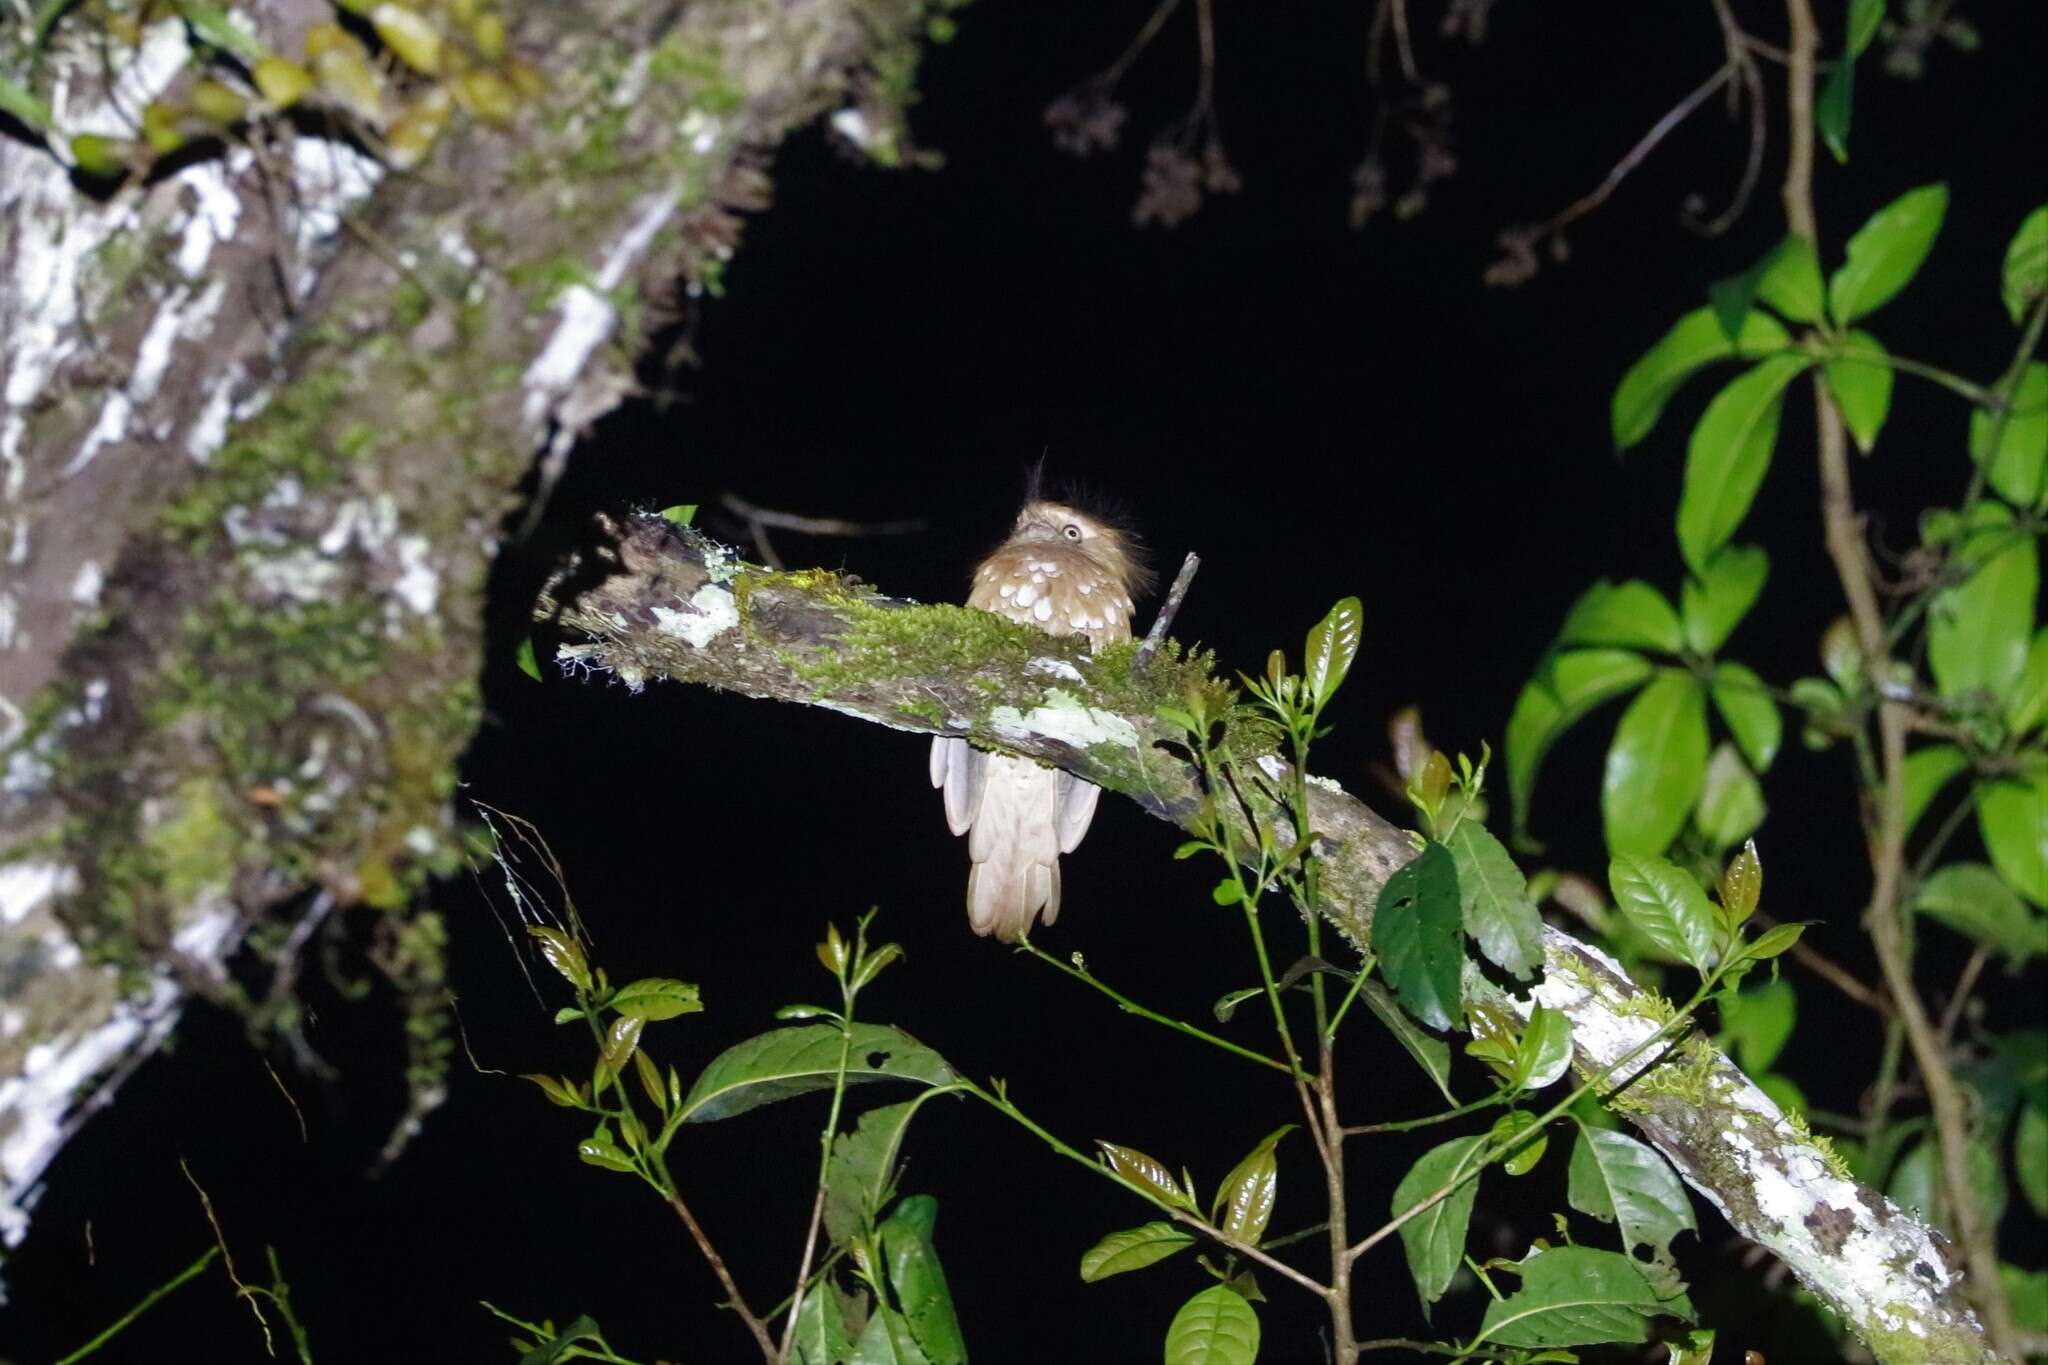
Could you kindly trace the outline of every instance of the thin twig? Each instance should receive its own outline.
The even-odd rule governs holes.
[[[1852,973],[1803,941],[1796,942],[1789,954],[1807,968],[1838,989],[1847,997],[1887,1018],[1893,1017],[1894,1011],[1888,997],[1865,984]],[[1760,932],[1778,924],[1778,920],[1764,912],[1757,912],[1752,919]]]
[[[257,1291],[241,1280],[235,1268],[231,1253],[207,1192],[199,1183],[185,1159],[181,1157],[179,1162],[181,1169],[199,1197],[207,1220],[216,1238],[216,1245],[221,1253],[226,1273],[238,1296],[247,1300],[263,1334],[267,1355],[275,1356],[271,1331],[257,1298]]]
[[[1725,63],[1705,81],[1659,119],[1615,165],[1595,189],[1566,207],[1545,224],[1544,235],[1554,237],[1573,222],[1600,207],[1658,144],[1735,75],[1735,67]]]
[[[739,1315],[754,1337],[766,1362],[775,1365],[779,1358],[777,1348],[765,1322],[749,1309],[731,1273],[699,1224],[678,1193],[671,1191],[667,1197],[700,1252],[709,1264],[728,1295],[727,1305]]]
[[[1024,935],[1016,942],[1016,950],[1030,954],[1109,997],[1122,1011],[1145,1018],[1244,1058],[1287,1074],[1292,1074],[1286,1063],[1235,1043],[1186,1022],[1153,1010],[1129,998],[1087,972],[1039,948]]]
[[[719,494],[719,503],[723,508],[746,521],[773,528],[820,536],[859,537],[910,534],[922,532],[928,528],[928,519],[919,517],[866,521],[841,518],[808,516],[760,506],[733,492],[727,491]]]
[[[1187,594],[1200,564],[1199,556],[1191,551],[1187,555],[1170,588],[1158,615],[1135,655],[1134,666],[1141,668],[1147,664],[1165,637]]]
[[[1960,975],[1951,998],[1944,1010],[1939,1027],[1941,1042],[1945,1052],[1952,1044],[1955,1029],[1990,955],[1989,948],[1980,944],[1975,948]]]

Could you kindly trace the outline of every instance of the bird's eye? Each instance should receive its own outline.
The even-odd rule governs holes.
[[[1069,524],[1064,527],[1063,533],[1066,538],[1070,540],[1078,540],[1082,538],[1082,532],[1079,526],[1074,524]]]

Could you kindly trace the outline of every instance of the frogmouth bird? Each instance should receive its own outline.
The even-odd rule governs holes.
[[[1040,919],[1051,925],[1062,900],[1059,855],[1076,849],[1089,828],[1100,792],[1094,785],[1034,760],[978,751],[962,738],[937,737],[931,748],[930,777],[943,794],[946,817],[952,833],[969,835],[968,915],[975,933],[1014,942]],[[1091,653],[1132,635],[1133,596],[1150,582],[1135,535],[1109,518],[1040,497],[1031,491],[1009,535],[974,571],[968,605],[1057,635],[1084,635]]]

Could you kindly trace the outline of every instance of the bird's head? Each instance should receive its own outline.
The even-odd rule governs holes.
[[[1011,533],[1011,542],[1057,544],[1084,555],[1135,598],[1149,589],[1152,580],[1143,545],[1129,525],[1113,515],[1080,510],[1069,502],[1035,498],[1025,502]]]

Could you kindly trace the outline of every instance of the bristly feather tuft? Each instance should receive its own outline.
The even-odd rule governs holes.
[[[1044,454],[1025,467],[1023,503],[1055,502],[1081,513],[1113,533],[1130,567],[1129,588],[1134,599],[1146,596],[1157,586],[1157,576],[1151,565],[1150,550],[1130,502],[1101,484],[1075,477],[1054,478],[1047,471]]]

